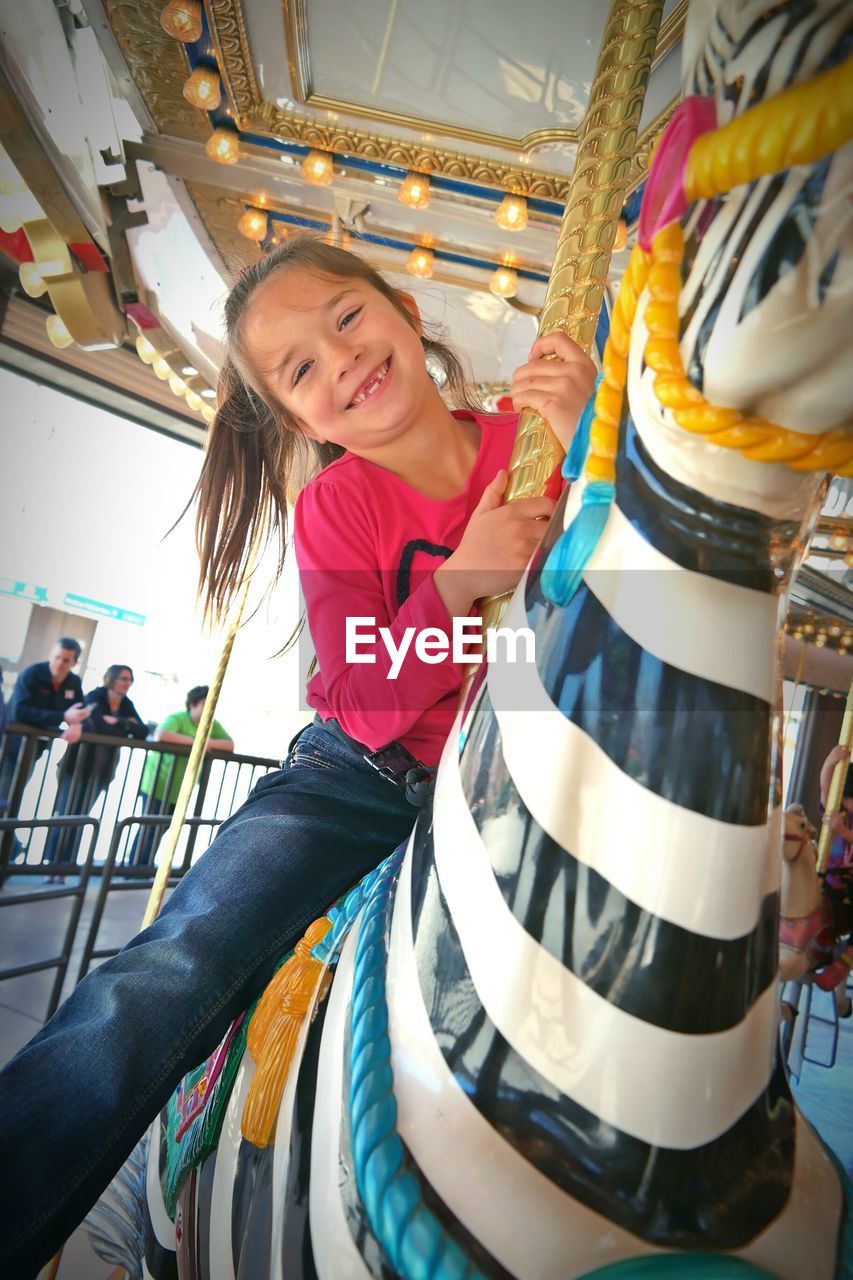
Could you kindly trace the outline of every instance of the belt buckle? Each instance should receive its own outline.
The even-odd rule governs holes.
[[[425,768],[400,742],[393,742],[374,752],[368,752],[362,757],[385,778],[398,787],[405,788],[406,784],[406,776],[412,768]]]

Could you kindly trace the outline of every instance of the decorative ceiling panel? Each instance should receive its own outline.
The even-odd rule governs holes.
[[[607,10],[603,4],[567,6],[559,0],[528,7],[521,22],[517,4],[485,0],[434,0],[428,7],[415,0],[357,0],[343,8],[336,0],[283,0],[291,29],[298,24],[293,10],[303,10],[301,28],[305,42],[297,61],[309,78],[298,86],[302,102],[398,123],[519,151],[534,144],[541,130],[561,129],[573,140],[584,115]]]

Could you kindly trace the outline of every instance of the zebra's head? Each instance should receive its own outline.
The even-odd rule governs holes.
[[[853,145],[850,141],[812,164],[790,164],[781,146],[779,170],[742,182],[733,162],[721,195],[695,200],[681,219],[685,242],[678,313],[678,341],[687,378],[711,406],[735,409],[794,432],[817,436],[831,431],[853,433],[849,340],[853,287]],[[798,0],[779,4],[760,0],[692,0],[684,42],[683,93],[714,101],[718,129],[761,103],[840,66],[853,49],[853,9],[838,0]],[[779,463],[760,462],[680,429],[654,391],[654,374],[644,359],[647,304],[641,299],[632,329],[628,387],[632,416],[652,455],[676,478],[713,497],[780,517],[797,517],[812,505],[822,472],[801,472]],[[753,138],[753,151],[769,140],[766,128]]]

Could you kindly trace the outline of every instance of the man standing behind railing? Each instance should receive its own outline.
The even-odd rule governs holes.
[[[140,785],[144,814],[171,815],[174,811],[187,763],[187,758],[163,754],[152,753],[146,761]],[[191,745],[194,739],[209,690],[207,686],[196,686],[188,692],[185,711],[171,714],[159,725],[154,735],[154,741]],[[140,829],[134,841],[129,860],[131,865],[151,865],[163,828],[149,827]],[[214,719],[206,751],[234,752],[234,742],[221,724]]]
[[[81,680],[72,670],[80,658],[81,648],[77,640],[63,636],[56,641],[46,661],[30,665],[19,674],[8,709],[8,722],[24,724],[49,730],[59,730],[63,723],[67,726],[63,736],[71,743],[79,741],[84,721],[92,709],[83,703],[83,690]],[[39,740],[24,777],[19,778],[13,796],[12,791],[18,761],[26,740],[21,735],[7,736],[0,775],[0,797],[7,802],[6,817],[16,816],[19,801],[36,761],[48,744]],[[21,845],[14,839],[13,856]]]

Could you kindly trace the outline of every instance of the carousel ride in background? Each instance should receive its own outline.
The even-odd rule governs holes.
[[[182,1276],[640,1276],[657,1258],[668,1275],[835,1276],[851,1265],[844,1183],[795,1109],[773,1050],[780,812],[772,757],[774,676],[844,695],[853,680],[853,462],[838,360],[849,287],[849,225],[824,209],[824,191],[850,208],[850,18],[838,4],[695,1],[685,38],[686,5],[637,0],[561,5],[424,6],[413,1],[211,0],[33,2],[5,8],[1,84],[0,250],[29,302],[12,290],[0,329],[0,361],[61,386],[96,377],[109,404],[200,444],[212,415],[220,350],[214,313],[234,271],[300,227],[364,253],[401,288],[420,278],[419,304],[469,356],[482,399],[495,408],[536,332],[560,327],[597,352],[605,368],[584,473],[549,530],[543,558],[511,603],[536,627],[543,657],[525,703],[534,731],[500,705],[501,670],[478,692],[439,776],[434,821],[422,820],[406,856],[389,861],[309,936],[277,988],[185,1084],[155,1133],[147,1176],[132,1163],[122,1185],[147,1181],[145,1272],[169,1275],[178,1252]],[[679,106],[682,64],[686,94],[717,102],[710,134],[797,83],[831,72],[847,77],[820,100],[830,143],[792,125],[755,171],[737,166],[780,131],[761,122],[734,159],[692,187],[679,168],[650,183],[649,156],[662,134],[702,141]],[[565,579],[564,531],[616,480],[615,506],[590,568],[668,567],[645,602]],[[516,496],[544,481],[556,462],[547,425],[525,413],[512,473]],[[677,353],[679,289],[688,318],[685,365],[712,401],[697,404]],[[639,836],[627,860],[612,826],[613,799]],[[675,173],[686,197],[669,225],[662,212]],[[613,431],[626,383],[630,415],[617,456]],[[731,268],[752,250],[768,268],[744,279]],[[778,600],[788,600],[784,642],[773,669]],[[714,749],[697,760],[690,736],[700,720]],[[722,448],[688,434],[711,415]],[[607,633],[607,670],[584,660]],[[651,702],[626,715],[643,676]],[[288,1042],[285,1056],[269,1060],[267,1042]]]

